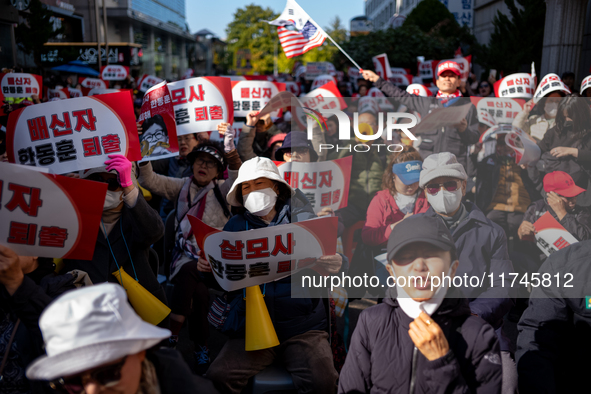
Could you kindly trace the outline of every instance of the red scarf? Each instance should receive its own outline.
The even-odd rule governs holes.
[[[451,94],[445,95],[440,91],[437,92],[436,98],[440,100],[440,101],[444,107],[448,106],[450,104],[449,101],[455,98],[457,98],[462,97],[462,93],[459,89],[455,92]]]

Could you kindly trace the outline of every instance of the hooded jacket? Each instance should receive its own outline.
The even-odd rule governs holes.
[[[523,220],[531,223],[535,223],[542,216],[549,211],[553,218],[557,220],[567,231],[580,241],[591,239],[591,215],[587,207],[575,206],[574,211],[567,213],[560,221],[553,209],[547,204],[545,200],[541,199],[532,203],[528,208],[525,214]]]
[[[354,332],[346,361],[340,375],[338,393],[478,393],[501,393],[502,381],[501,359],[498,341],[491,326],[478,317],[472,316],[467,302],[457,289],[451,288],[446,299],[432,316],[433,320],[441,327],[449,344],[450,351],[443,357],[430,361],[416,348],[408,333],[409,324],[413,321],[400,307],[395,297],[395,289],[390,288],[383,303],[364,310],[361,314]]]
[[[573,393],[586,392],[589,386],[588,379],[588,359],[591,352],[591,310],[589,306],[589,296],[591,296],[591,265],[588,258],[591,253],[591,241],[583,241],[571,245],[550,255],[537,272],[542,280],[546,277],[546,281],[533,288],[529,301],[529,305],[519,320],[516,358],[519,380],[519,392],[523,394],[536,393]]]
[[[459,265],[455,276],[477,277],[480,281],[484,278],[482,286],[466,286],[461,289],[464,295],[469,301],[469,305],[472,313],[477,315],[491,325],[497,332],[500,342],[501,350],[513,352],[515,347],[502,332],[503,318],[510,310],[514,303],[511,297],[509,287],[506,280],[503,282],[501,274],[506,278],[511,278],[510,273],[514,271],[512,263],[509,258],[506,236],[503,229],[489,219],[472,203],[464,202],[464,206],[469,215],[454,228],[452,235],[457,249]],[[436,213],[431,206],[424,215],[436,216]]]

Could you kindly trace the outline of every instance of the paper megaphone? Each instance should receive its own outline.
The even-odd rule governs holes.
[[[271,320],[259,286],[246,287],[246,309],[245,332],[245,350],[249,351],[265,349],[279,345],[279,341],[275,331]]]
[[[148,291],[135,280],[125,272],[123,268],[119,268],[121,269],[112,273],[118,280],[121,285],[126,289],[128,298],[136,313],[145,321],[154,325],[157,325],[169,315],[171,311],[166,305]]]

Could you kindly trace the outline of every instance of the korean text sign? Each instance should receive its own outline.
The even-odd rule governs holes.
[[[334,82],[330,82],[318,88],[313,90],[299,99],[303,107],[319,111],[322,109],[337,109],[342,110],[346,108],[347,106]]]
[[[140,115],[138,122],[142,123],[142,134],[140,138],[141,153],[143,157],[142,161],[156,160],[178,155],[178,145],[173,107],[167,85],[165,80],[152,87],[147,90],[144,96]]]
[[[7,150],[9,162],[48,168],[51,172],[60,174],[103,166],[109,154],[123,154],[131,161],[139,161],[141,157],[136,123],[130,94],[126,91],[110,94],[84,97],[29,106],[12,112],[9,117],[7,132]]]
[[[26,166],[4,163],[0,163],[0,244],[7,246],[22,255],[90,260],[93,255],[108,184],[44,173]]]
[[[535,239],[538,248],[548,256],[554,252],[579,241],[570,233],[548,212],[547,212],[539,218],[534,224],[536,230]]]
[[[280,173],[285,180],[294,188],[298,188],[302,191],[317,213],[324,208],[331,208],[334,210],[347,207],[352,164],[352,155],[344,158],[331,161],[315,162],[306,163],[300,162],[276,162]]]
[[[33,95],[41,96],[42,88],[42,77],[38,75],[25,73],[2,73],[0,76],[0,84],[2,91],[2,95],[5,97],[20,98],[27,98]]]
[[[233,111],[231,79],[222,77],[199,77],[168,83],[171,99],[174,109],[178,135],[182,135],[200,132],[216,130],[218,125],[222,122],[232,123],[234,115]]]
[[[285,84],[265,81],[232,81],[232,92],[234,116],[239,117],[246,117],[250,111],[259,111],[267,105],[270,100],[280,92],[285,91]],[[278,116],[278,111],[275,111],[271,116]]]
[[[516,116],[522,111],[526,100],[520,99],[492,97],[470,97],[472,104],[476,106],[478,112],[484,111],[490,114],[495,120],[496,124],[511,124]]]
[[[327,217],[295,223],[238,232],[225,232],[212,229],[193,216],[189,216],[195,235],[204,234],[204,239],[197,239],[197,243],[203,245],[203,249],[216,279],[222,288],[227,291],[232,291],[273,281],[286,277],[304,268],[313,268],[318,258],[325,255],[334,255],[336,251],[336,244],[338,219],[334,217]]]

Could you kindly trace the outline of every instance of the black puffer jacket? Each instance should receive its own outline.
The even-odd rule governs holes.
[[[501,359],[498,341],[493,328],[477,316],[471,316],[467,301],[463,298],[458,290],[451,288],[448,297],[432,316],[444,332],[451,351],[440,359],[429,361],[415,347],[408,333],[409,325],[413,320],[400,308],[398,302],[390,297],[396,292],[389,289],[389,297],[384,299],[384,303],[364,310],[361,314],[354,332],[346,361],[340,375],[338,393],[345,393],[495,393],[501,393],[502,375]]]

